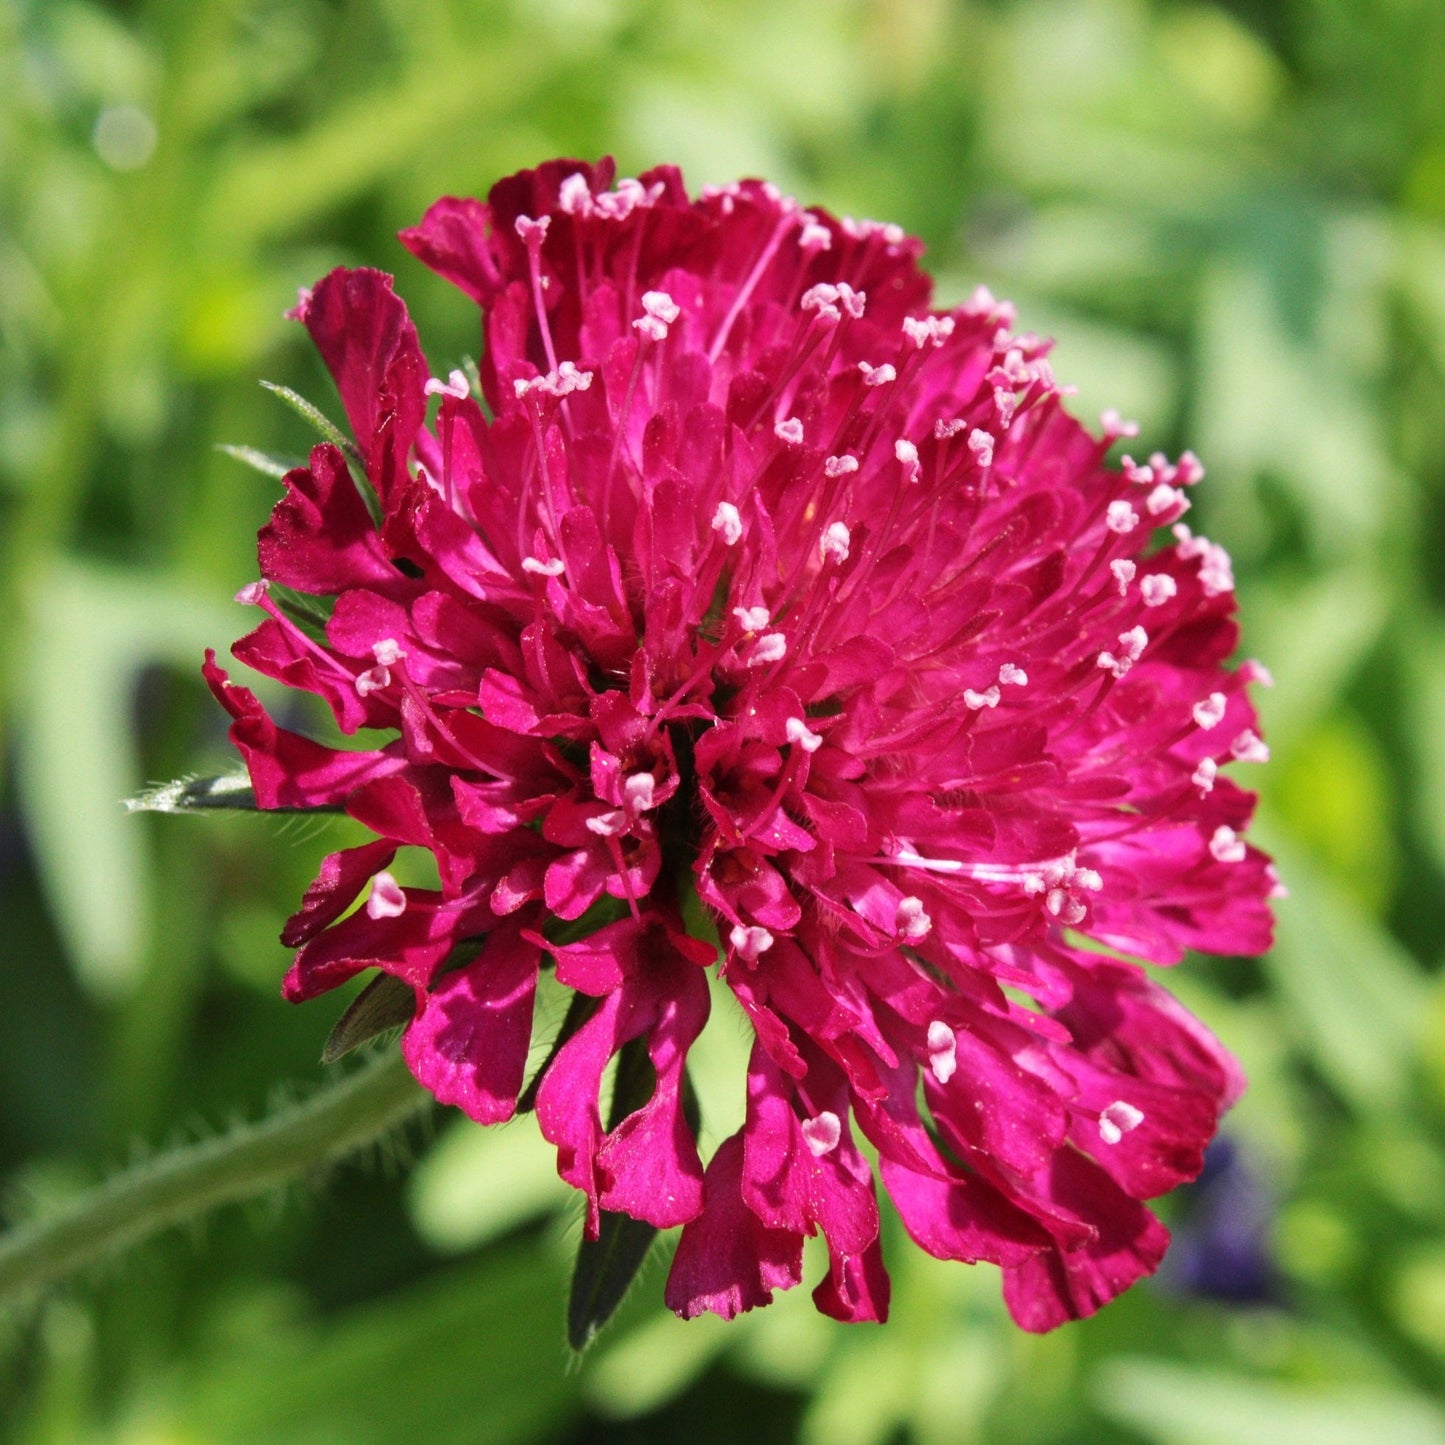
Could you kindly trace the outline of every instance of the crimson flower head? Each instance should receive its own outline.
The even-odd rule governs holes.
[[[1174,964],[1188,948],[1253,955],[1269,946],[1273,868],[1244,838],[1254,799],[1228,771],[1267,756],[1245,688],[1263,668],[1228,665],[1237,640],[1229,557],[1185,524],[1197,460],[1105,461],[1131,427],[1106,414],[1098,437],[1068,415],[1041,342],[984,289],[955,309],[933,310],[918,243],[895,226],[836,218],[753,180],[689,195],[672,167],[614,183],[613,165],[557,161],[499,182],[486,201],[441,199],[402,242],[480,308],[480,368],[435,378],[389,275],[333,270],[296,307],[339,389],[355,444],[316,446],[259,535],[260,580],[240,594],[268,615],[232,652],[252,669],[324,698],[343,734],[368,733],[372,746],[334,749],[282,728],[208,657],[206,671],[263,808],[344,810],[376,838],[328,856],[282,939],[298,951],[283,992],[302,1001],[373,969],[404,999],[406,1061],[423,1086],[484,1124],[533,1108],[563,1177],[584,1196],[589,1239],[618,1215],[681,1233],[665,1292],[677,1313],[735,1316],[801,1281],[803,1237],[822,1232],[831,1264],[813,1299],[839,1320],[883,1320],[888,1304],[875,1173],[914,1242],[938,1258],[999,1265],[1008,1309],[1030,1331],[1089,1314],[1160,1263],[1168,1233],[1143,1202],[1190,1178],[1243,1077],[1228,1053],[1135,962]],[[686,1061],[715,995],[751,1029],[744,1125],[702,1160]],[[544,1065],[526,1078],[541,970],[573,1000]],[[389,869],[402,848],[434,855],[439,887],[402,887]]]

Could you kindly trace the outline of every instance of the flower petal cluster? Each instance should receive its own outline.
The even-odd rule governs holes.
[[[888,1308],[875,1171],[916,1244],[939,1258],[999,1265],[1008,1309],[1031,1331],[1089,1314],[1159,1263],[1168,1235],[1143,1202],[1190,1178],[1243,1078],[1226,1051],[1131,959],[1170,965],[1188,948],[1252,954],[1268,947],[1273,868],[1244,838],[1254,799],[1225,770],[1266,756],[1246,688],[1264,669],[1226,665],[1238,643],[1228,554],[1181,522],[1202,470],[1194,458],[1105,461],[1126,425],[1107,415],[1099,438],[1067,415],[1042,343],[984,290],[956,309],[932,310],[918,243],[893,226],[833,218],[752,180],[688,196],[673,168],[615,183],[611,165],[557,161],[499,182],[486,201],[441,199],[402,242],[480,307],[484,351],[478,373],[434,377],[388,275],[334,270],[296,308],[340,390],[359,462],[328,443],[291,474],[258,546],[262,578],[240,594],[268,614],[232,651],[243,664],[325,700],[342,732],[375,734],[376,746],[332,749],[283,728],[207,658],[262,808],[342,808],[376,838],[328,857],[282,938],[298,951],[283,992],[298,1001],[377,969],[415,991],[404,1056],[424,1086],[484,1124],[510,1118],[523,1094],[540,969],[575,994],[566,1029],[525,1096],[596,1233],[603,1210],[682,1231],[665,1294],[677,1312],[735,1315],[800,1282],[804,1236],[822,1232],[831,1262],[815,1303],[840,1320],[882,1320]],[[709,1016],[713,968],[752,1029],[745,1124],[703,1163],[687,1106],[686,1058]],[[604,1119],[604,1075],[629,1047],[651,1070],[641,1103]],[[440,887],[402,887],[389,870],[401,848],[433,854]]]

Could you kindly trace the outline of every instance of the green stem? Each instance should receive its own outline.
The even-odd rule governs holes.
[[[399,1053],[391,1051],[306,1101],[258,1123],[239,1126],[222,1136],[185,1146],[125,1171],[45,1217],[17,1227],[0,1238],[0,1301],[47,1286],[111,1253],[140,1242],[171,1225],[195,1218],[219,1205],[251,1198],[379,1139],[426,1104],[431,1097],[416,1085]]]

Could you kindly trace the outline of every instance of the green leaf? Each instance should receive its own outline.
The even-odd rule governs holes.
[[[1286,841],[1269,832],[1260,839],[1273,852],[1290,894],[1277,908],[1277,941],[1264,964],[1287,1010],[1287,1017],[1315,1065],[1363,1119],[1400,1108],[1408,1096],[1427,1014],[1428,992],[1424,975],[1404,948],[1377,921],[1349,900],[1304,854],[1290,850]]]
[[[152,871],[144,834],[116,804],[135,790],[141,775],[136,745],[127,724],[136,677],[147,663],[164,662],[194,673],[205,647],[233,630],[230,608],[177,576],[151,573],[146,579],[94,564],[66,560],[38,570],[27,588],[14,710],[18,746],[17,779],[41,874],[67,949],[84,984],[105,996],[123,994],[139,977],[142,950],[151,933]]]
[[[270,1445],[388,1445],[407,1439],[431,1445],[512,1445],[565,1438],[567,1419],[578,1410],[580,1378],[557,1362],[553,1305],[562,1280],[547,1240],[523,1238],[501,1250],[312,1321],[259,1319],[191,1366],[176,1413],[184,1424],[176,1435],[233,1445],[265,1440]]]
[[[349,458],[358,462],[363,461],[360,452],[353,440],[347,436],[315,405],[290,388],[279,384],[263,380],[260,384],[264,388],[280,398],[295,412],[314,427],[323,438],[339,448]]]
[[[409,1022],[416,1012],[416,994],[410,986],[389,974],[379,974],[355,998],[337,1021],[323,1048],[322,1063],[333,1064],[358,1047],[379,1035]]]
[[[172,814],[205,813],[220,811],[259,811],[249,777],[242,773],[196,778],[185,778],[152,787],[126,800],[124,806],[129,812],[156,812]],[[305,808],[280,807],[263,810],[269,813],[339,813],[345,810],[339,805],[319,805]]]
[[[574,1269],[568,1305],[567,1322],[568,1341],[573,1350],[582,1353],[622,1303],[657,1234],[657,1227],[623,1214],[602,1211],[597,1240],[582,1239]],[[627,1042],[619,1053],[608,1122],[609,1132],[650,1099],[655,1087],[655,1073],[643,1038]],[[690,1126],[696,1134],[696,1099],[684,1082],[684,1107]]]
[[[265,475],[280,479],[301,463],[276,456],[245,445],[217,444],[216,450],[223,453]]]
[[[1195,1368],[1127,1357],[1103,1365],[1094,1392],[1095,1403],[1105,1414],[1138,1430],[1147,1439],[1175,1445],[1353,1445],[1366,1440],[1390,1441],[1392,1445],[1445,1445],[1445,1418],[1426,1397],[1371,1383],[1292,1385],[1214,1369]]]
[[[131,812],[185,813],[219,811],[252,811],[258,808],[248,774],[241,773],[208,777],[179,779],[153,787],[125,801],[124,807]]]

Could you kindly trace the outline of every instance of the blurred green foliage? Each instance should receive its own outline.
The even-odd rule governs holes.
[[[895,1321],[848,1331],[815,1316],[803,1291],[733,1327],[662,1313],[658,1265],[579,1371],[564,1362],[561,1284],[577,1218],[528,1126],[484,1132],[441,1114],[378,1161],[152,1244],[0,1325],[0,1430],[18,1442],[709,1440],[1092,1442],[1445,1442],[1445,1003],[1439,923],[1445,903],[1445,10],[1436,0],[840,0],[797,6],[758,0],[0,0],[0,609],[10,641],[0,652],[0,1168],[13,1218],[43,1209],[150,1147],[260,1114],[279,1087],[309,1088],[333,1011],[282,1005],[277,930],[337,825],[125,817],[116,802],[148,781],[227,764],[223,727],[197,681],[198,656],[245,627],[226,599],[254,574],[253,537],[277,490],[215,444],[302,453],[305,425],[255,384],[263,376],[327,399],[321,368],[282,313],[300,286],[341,261],[395,269],[439,371],[476,349],[475,315],[393,240],[438,193],[479,193],[498,175],[555,154],[617,153],[624,174],[673,159],[695,185],[763,173],[811,202],[901,222],[924,236],[947,298],[983,281],[1019,302],[1024,325],[1057,336],[1056,364],[1087,416],[1111,405],[1141,420],[1143,450],[1195,448],[1212,472],[1198,499],[1204,526],[1234,550],[1250,650],[1274,670],[1261,828],[1292,889],[1269,960],[1196,962],[1171,982],[1243,1058],[1254,1084],[1227,1127],[1256,1184],[1278,1273],[1273,1303],[1245,1307],[1201,1300],[1166,1278],[1052,1338],[1013,1332],[990,1273],[936,1264],[894,1238]],[[742,1038],[714,1026],[701,1053],[708,1144],[726,1133]]]

